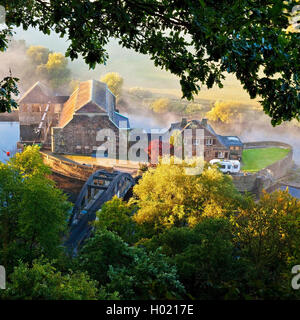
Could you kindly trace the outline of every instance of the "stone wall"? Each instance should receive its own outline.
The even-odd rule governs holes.
[[[292,167],[293,163],[293,148],[288,144],[280,142],[272,141],[263,141],[261,142],[250,142],[244,144],[244,149],[274,147],[289,148],[290,152],[282,159],[255,173],[241,173],[237,175],[233,175],[233,181],[237,189],[242,192],[249,192],[254,193],[258,198],[262,191],[262,190],[270,187],[275,184],[276,184],[277,180],[285,176]]]
[[[42,152],[41,153],[44,163],[50,167],[52,171],[68,177],[72,177],[83,181],[86,181],[90,175],[94,172],[98,170],[105,170],[109,172],[113,172],[113,166],[108,167],[104,166],[94,165],[82,165],[74,163],[71,162],[66,160],[62,160],[56,157],[54,157],[46,153]]]
[[[118,152],[119,138],[119,129],[114,125],[106,114],[74,114],[73,118],[64,128],[53,127],[51,132],[52,150],[53,153],[62,154],[78,154],[91,155],[97,148],[103,144],[102,140],[97,141],[97,134],[102,129],[110,129],[114,132],[116,140],[116,152]]]

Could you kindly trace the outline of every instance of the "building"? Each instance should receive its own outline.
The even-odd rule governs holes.
[[[20,108],[19,113],[21,142],[30,144],[35,143],[42,143],[44,147],[51,149],[53,153],[64,154],[94,155],[104,141],[112,139],[109,135],[96,138],[101,129],[108,129],[115,134],[115,155],[119,159],[119,141],[121,132],[127,134],[131,131],[128,118],[120,114],[116,108],[116,101],[115,97],[108,88],[106,84],[95,80],[80,82],[79,86],[71,96],[57,96],[42,83],[38,82],[26,92],[19,101]],[[176,130],[181,133],[184,141],[189,139],[187,130],[191,128],[192,136],[192,152],[191,156],[195,155],[197,146],[204,143],[204,159],[208,161],[215,159],[234,159],[241,160],[243,144],[238,137],[218,135],[208,123],[207,119],[197,120],[188,120],[184,117],[181,122],[172,123],[170,129],[161,134],[153,134],[145,131],[148,138],[148,142],[150,146],[161,143],[161,141],[170,141],[171,132]],[[205,141],[201,141],[196,135],[196,129],[203,129]],[[139,140],[128,142],[128,149]],[[142,151],[149,155],[149,147]],[[136,154],[140,154],[141,150],[137,149]],[[172,146],[169,151],[172,153]],[[184,144],[181,149],[184,150]]]
[[[96,80],[82,81],[71,96],[57,96],[42,83],[38,82],[26,92],[19,101],[20,134],[22,143],[35,143],[42,142],[43,146],[51,148],[52,152],[62,154],[79,154],[92,155],[103,142],[97,141],[97,132],[101,129],[111,129],[115,131],[118,149],[119,133],[119,125],[125,130],[129,128],[129,122],[128,118],[120,114],[116,108],[116,102],[115,97],[108,88],[106,84]]]
[[[90,155],[96,152],[97,148],[104,142],[99,139],[97,142],[97,133],[102,129],[110,129],[115,132],[116,142],[116,153],[118,153],[119,137],[119,128],[125,129],[129,129],[129,122],[128,118],[118,113],[116,109],[116,104],[115,97],[108,88],[106,84],[95,80],[81,82],[79,86],[65,103],[61,113],[59,121],[57,126],[52,128],[52,152],[63,154],[81,154]]]
[[[210,125],[208,124],[207,119],[197,120],[191,120],[189,121],[184,117],[181,122],[172,123],[170,128],[169,133],[175,130],[179,130],[183,136],[183,142],[185,138],[185,131],[191,128],[192,148],[192,155],[194,156],[196,153],[196,146],[200,144],[200,143],[204,143],[204,157],[205,161],[209,161],[213,159],[222,159],[241,160],[243,148],[243,144],[240,139],[236,136],[226,136],[218,135]],[[196,129],[204,129],[204,141],[200,141],[200,139],[196,135]]]
[[[68,100],[69,96],[57,96],[46,86],[40,82],[37,82],[26,92],[18,102],[19,104],[19,112],[20,134],[21,142],[30,144],[43,141],[46,145],[50,146],[51,141],[49,132],[51,127],[58,125],[59,118],[65,102]],[[43,127],[38,133],[37,130],[42,121]],[[47,115],[43,121],[42,120],[43,116],[45,113],[48,105]]]

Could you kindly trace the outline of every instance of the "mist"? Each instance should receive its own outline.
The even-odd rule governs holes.
[[[149,56],[136,53],[135,51],[123,48],[119,45],[116,40],[112,40],[107,46],[107,50],[110,57],[106,65],[100,65],[91,71],[81,58],[74,61],[69,61],[69,67],[72,72],[72,78],[80,80],[98,79],[107,72],[118,72],[124,79],[124,89],[126,90],[132,87],[140,87],[150,90],[162,98],[170,95],[180,99],[181,93],[179,79],[170,73],[155,67]],[[245,119],[238,123],[223,124],[210,122],[218,134],[231,135],[238,135],[243,142],[269,140],[276,140],[291,144],[294,149],[294,159],[300,165],[300,128],[289,123],[283,124],[274,128],[270,123],[270,118],[261,112],[256,113],[253,120]],[[156,114],[136,101],[131,100],[125,97],[128,108],[124,109],[120,108],[120,112],[129,117],[131,127],[150,129],[155,128],[169,128],[170,124],[181,120],[182,116],[174,113]],[[45,79],[37,79],[34,74],[29,75],[25,73],[29,63],[21,48],[11,47],[5,52],[0,54],[0,77],[6,76],[11,68],[13,76],[20,78],[19,87],[21,94],[26,90],[36,81]],[[208,90],[204,87],[196,98],[203,99],[213,102],[219,100],[230,100],[234,99],[244,105],[258,107],[259,103],[255,100],[251,100],[235,77],[227,74],[223,89],[215,88]],[[24,39],[27,46],[34,45],[42,45],[53,51],[65,53],[69,44],[67,38],[59,38],[57,34],[53,33],[49,36],[45,35],[39,31],[31,28],[26,31],[16,27],[14,39],[19,40]],[[203,117],[198,115],[183,117],[199,119]]]

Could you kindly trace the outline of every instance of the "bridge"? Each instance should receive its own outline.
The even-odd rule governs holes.
[[[122,199],[135,183],[135,181],[131,175],[127,173],[117,171],[112,173],[104,170],[98,170],[89,177],[82,188],[74,205],[70,222],[70,231],[69,236],[65,243],[65,245],[69,251],[76,255],[78,248],[83,242],[87,238],[89,237],[93,228],[90,223],[96,219],[96,211],[98,211],[104,203],[112,199],[115,195]]]

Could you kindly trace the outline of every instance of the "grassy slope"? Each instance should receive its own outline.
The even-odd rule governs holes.
[[[288,154],[289,150],[290,149],[276,148],[260,148],[258,149],[252,149],[244,150],[243,153],[242,157],[243,165],[242,170],[244,171],[255,172],[260,170],[283,158]]]

